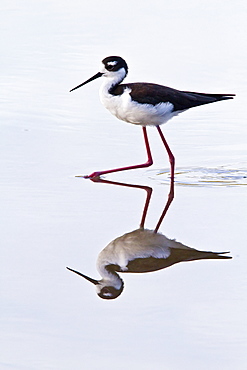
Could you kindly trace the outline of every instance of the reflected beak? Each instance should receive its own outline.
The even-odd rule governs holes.
[[[75,273],[89,281],[95,285],[98,285],[99,283],[100,282],[87,276],[79,272],[68,267],[66,267],[67,269]]]
[[[70,90],[70,92],[71,92],[77,89],[90,82],[102,76],[104,74],[100,72],[99,72],[93,76],[81,84]]]

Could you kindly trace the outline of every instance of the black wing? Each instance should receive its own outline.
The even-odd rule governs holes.
[[[199,251],[195,249],[191,248],[185,249],[176,248],[172,248],[170,256],[166,258],[156,258],[152,257],[142,258],[137,258],[128,262],[126,271],[122,271],[120,266],[116,265],[108,265],[107,268],[110,271],[115,271],[125,273],[140,273],[151,272],[163,269],[173,265],[180,262],[192,261],[196,260],[209,259],[230,259],[233,257],[225,255],[229,252],[217,252]]]
[[[149,104],[156,105],[162,102],[171,102],[174,106],[174,111],[185,110],[197,106],[214,102],[222,100],[231,99],[236,95],[234,94],[214,94],[200,93],[185,91],[181,91],[161,85],[149,83],[131,83],[129,84],[121,84],[111,89],[110,93],[114,95],[121,95],[124,91],[127,88],[131,89],[130,95],[133,100],[141,104]]]

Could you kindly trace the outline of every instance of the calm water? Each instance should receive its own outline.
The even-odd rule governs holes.
[[[246,112],[246,26],[247,6],[241,1],[155,1],[136,2],[90,1],[7,1],[1,1],[0,11],[1,47],[1,157],[1,344],[0,369],[131,369],[201,370],[212,369],[242,370],[247,368],[246,227],[247,216],[246,187],[247,181]],[[109,55],[122,55],[130,66],[128,81],[143,81],[160,83],[180,89],[209,92],[237,93],[236,99],[193,109],[163,126],[163,131],[176,157],[175,198],[160,228],[163,234],[193,248],[218,252],[229,251],[233,259],[183,262],[157,272],[142,274],[121,274],[126,287],[119,298],[109,301],[98,299],[93,285],[65,269],[69,266],[97,279],[96,260],[100,251],[113,239],[139,227],[145,200],[145,193],[142,189],[92,182],[76,176],[118,166],[140,163],[145,157],[141,129],[117,120],[102,107],[98,98],[99,80],[69,95],[69,90],[97,72],[100,60]],[[146,220],[146,228],[154,229],[166,202],[169,191],[168,158],[156,132],[150,128],[148,132],[155,162],[151,169],[111,175],[107,179],[151,187],[153,191]]]

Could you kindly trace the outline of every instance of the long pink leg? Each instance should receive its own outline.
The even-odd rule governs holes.
[[[123,186],[126,187],[142,189],[146,191],[146,198],[144,207],[140,224],[140,228],[144,228],[145,222],[150,201],[153,189],[151,188],[152,187],[139,185],[122,183],[113,181],[106,180],[99,177],[96,177],[89,179],[94,182]],[[162,223],[169,208],[171,203],[172,203],[174,196],[174,183],[171,179],[170,186],[170,190],[166,204],[154,230],[155,233],[157,233],[161,224]]]
[[[110,170],[93,172],[92,174],[83,177],[92,179],[90,178],[98,177],[105,174],[122,171],[127,170],[142,168],[151,166],[153,163],[150,147],[148,139],[146,127],[142,127],[144,136],[144,140],[148,158],[147,162],[146,162],[142,164],[136,165],[120,168],[112,169]]]
[[[160,127],[158,126],[156,126],[163,143],[167,151],[169,158],[171,169],[171,180],[173,183],[174,179],[174,175],[175,163],[175,158],[171,151],[163,134]]]
[[[149,205],[153,189],[151,187],[147,186],[137,185],[133,184],[129,184],[112,181],[106,180],[99,177],[95,177],[90,179],[91,181],[95,182],[122,186],[129,187],[133,188],[142,189],[146,191],[146,198],[144,207],[140,224],[140,228],[144,228],[144,226],[146,218]]]
[[[154,231],[154,232],[158,232],[158,230],[174,198],[174,178],[175,164],[175,160],[174,156],[171,151],[163,134],[159,126],[157,126],[157,129],[164,145],[167,151],[171,168],[171,174],[170,181],[171,179],[170,186],[170,191],[169,193],[167,202],[163,211],[158,222]]]
[[[165,217],[166,214],[174,198],[174,182],[171,178],[170,187],[170,191],[169,193],[167,202],[164,209],[156,226],[154,230],[155,233],[159,231],[158,230]]]

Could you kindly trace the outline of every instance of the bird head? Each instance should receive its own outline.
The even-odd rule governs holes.
[[[75,273],[92,283],[96,286],[96,292],[100,298],[105,299],[114,299],[118,297],[122,292],[124,287],[123,281],[120,279],[118,279],[118,284],[113,284],[116,286],[113,286],[109,280],[110,279],[104,280],[105,279],[97,280],[93,279],[79,272],[68,267],[67,268],[67,269]]]
[[[71,92],[77,89],[98,78],[102,76],[113,79],[117,82],[115,83],[120,83],[126,76],[128,72],[128,68],[127,64],[123,58],[116,56],[111,56],[102,60],[103,65],[100,72],[97,73],[87,80],[69,91]]]

